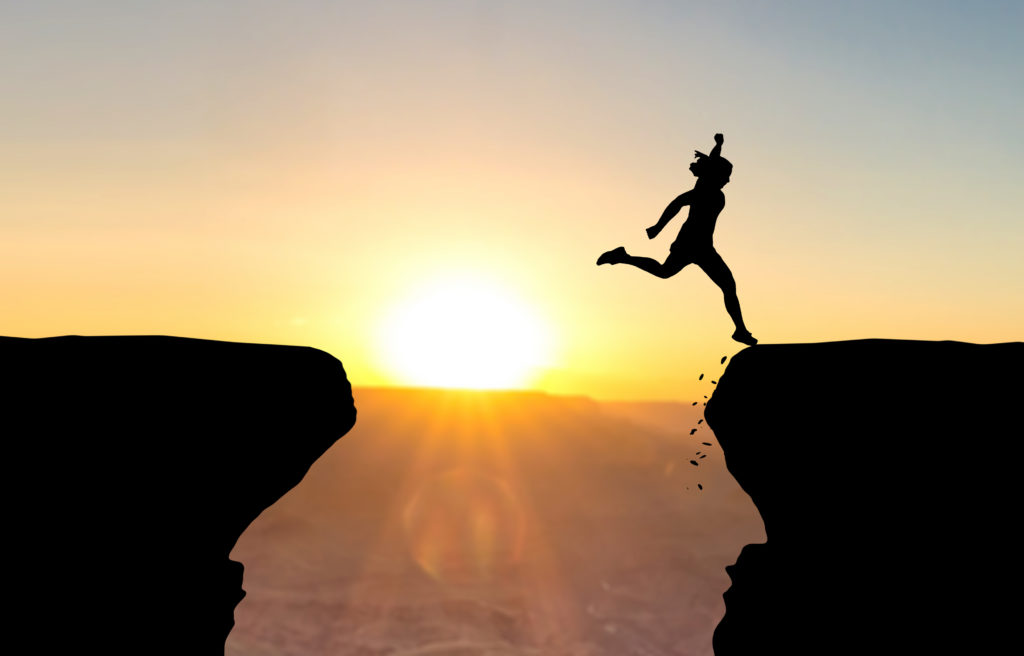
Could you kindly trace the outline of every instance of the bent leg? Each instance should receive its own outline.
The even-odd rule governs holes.
[[[687,258],[671,252],[663,264],[651,258],[634,256],[625,253],[618,261],[618,263],[629,264],[660,278],[666,279],[678,273],[690,262]]]
[[[730,270],[717,251],[712,250],[710,254],[701,258],[696,262],[723,292],[726,308],[736,327],[736,331],[733,337],[739,341],[750,344],[751,342],[756,343],[744,323],[736,290],[735,280]]]

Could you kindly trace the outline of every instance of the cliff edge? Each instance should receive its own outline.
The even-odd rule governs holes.
[[[239,535],[261,512],[299,482],[316,459],[355,423],[352,393],[340,361],[312,348],[233,343],[166,337],[61,337],[41,339],[0,338],[4,466],[6,595],[8,640],[42,653],[73,653],[87,649],[113,654],[223,654],[225,638],[233,625],[233,609],[242,597],[242,566],[228,558]]]
[[[1024,397],[1024,343],[981,345],[952,342],[865,340],[819,344],[761,345],[741,351],[730,363],[706,409],[707,420],[722,446],[729,471],[752,497],[765,523],[767,543],[746,546],[729,572],[733,586],[725,593],[726,613],[714,636],[716,656],[763,653],[816,654],[998,653],[1018,641],[1018,598],[1024,582],[1016,532],[1020,510],[1019,453]]]

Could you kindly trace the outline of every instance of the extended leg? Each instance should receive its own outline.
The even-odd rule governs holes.
[[[743,321],[734,278],[727,265],[718,253],[713,251],[711,255],[700,259],[697,263],[705,272],[723,291],[726,309],[733,321],[736,329],[732,337],[737,341],[753,346],[757,341],[750,333]]]
[[[655,276],[665,279],[674,275],[680,271],[688,264],[687,260],[671,253],[663,264],[651,258],[629,255],[624,248],[619,247],[602,255],[598,260],[597,264],[629,264]]]

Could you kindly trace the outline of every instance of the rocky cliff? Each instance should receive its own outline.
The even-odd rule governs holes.
[[[6,629],[8,641],[38,653],[75,653],[86,650],[110,654],[222,654],[225,639],[233,624],[233,609],[242,597],[242,566],[228,557],[239,535],[261,512],[299,482],[316,459],[353,425],[356,416],[351,390],[341,363],[326,353],[308,348],[231,343],[166,337],[65,337],[42,339],[0,338],[5,498],[8,504],[4,526]]]
[[[834,343],[757,346],[743,351],[729,364],[705,413],[724,451],[728,469],[751,496],[766,523],[767,543],[746,546],[729,572],[733,585],[725,594],[727,611],[714,636],[715,654],[996,653],[1019,641],[1017,618],[1022,582],[1017,526],[1020,514],[1020,442],[1024,401],[1024,345],[868,340]]]

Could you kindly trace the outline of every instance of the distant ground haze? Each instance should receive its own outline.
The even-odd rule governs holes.
[[[528,392],[466,392],[402,389],[356,389],[357,427],[322,457],[299,486],[259,518],[242,537],[231,556],[245,563],[246,597],[236,610],[236,625],[227,642],[227,655],[428,654],[681,654],[710,655],[712,634],[725,609],[721,596],[730,583],[724,571],[746,543],[764,541],[763,526],[752,503],[725,470],[715,438],[700,420],[702,407],[680,404],[601,404],[579,397],[558,397]]]

